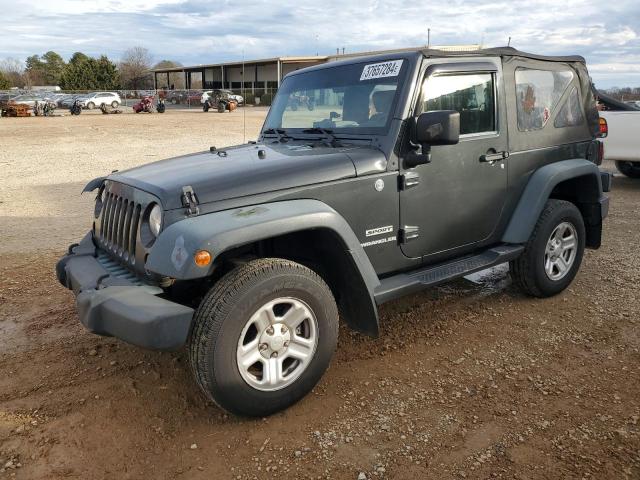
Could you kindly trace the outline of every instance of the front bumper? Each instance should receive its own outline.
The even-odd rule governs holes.
[[[159,297],[163,290],[158,287],[136,284],[129,279],[110,273],[98,260],[98,250],[93,242],[92,234],[88,233],[79,244],[69,248],[69,253],[60,259],[56,266],[56,274],[61,284],[75,292],[77,307],[81,323],[91,332],[102,335],[115,337],[132,344],[147,348],[161,350],[173,350],[185,345],[191,327],[194,309]]]

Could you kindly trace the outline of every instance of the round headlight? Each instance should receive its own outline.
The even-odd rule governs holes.
[[[157,204],[153,206],[153,207],[149,214],[149,228],[154,237],[158,236],[160,232],[162,224],[162,208]]]

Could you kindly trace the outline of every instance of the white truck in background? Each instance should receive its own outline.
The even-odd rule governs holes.
[[[598,91],[598,100],[603,109],[598,114],[607,121],[608,129],[608,135],[601,140],[604,144],[604,159],[615,161],[616,167],[621,173],[631,178],[640,178],[640,109],[628,104],[617,101]]]

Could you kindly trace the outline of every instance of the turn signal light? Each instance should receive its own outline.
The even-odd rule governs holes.
[[[200,250],[195,253],[194,257],[194,261],[196,265],[200,267],[204,267],[210,264],[212,259],[211,255],[208,251],[204,250]]]
[[[604,138],[607,137],[608,133],[608,125],[606,119],[602,117],[599,117],[600,137],[600,138]]]

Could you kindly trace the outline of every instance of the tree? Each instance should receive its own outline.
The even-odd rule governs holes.
[[[93,58],[95,72],[96,88],[107,90],[115,89],[119,88],[119,72],[117,66],[104,55],[101,55],[99,59],[95,60]]]
[[[58,85],[60,81],[61,75],[65,65],[63,58],[57,52],[49,51],[42,56],[36,55],[29,56],[26,60],[25,81],[28,85]]]
[[[46,85],[58,85],[65,66],[65,63],[62,57],[57,53],[53,51],[47,51],[41,58],[44,77]]]
[[[24,68],[22,63],[18,60],[14,58],[7,58],[0,62],[0,70],[3,74],[9,81],[12,87],[23,87],[25,83],[23,78],[24,74]]]
[[[0,72],[0,90],[5,90],[10,89],[12,85],[10,81],[4,74],[1,70]]]
[[[96,90],[94,89],[107,90],[119,88],[118,81],[119,76],[116,65],[112,62],[104,55],[97,59],[89,57],[77,51],[71,58],[69,62],[63,69],[60,79],[61,87],[66,90]]]
[[[148,49],[138,46],[126,50],[120,62],[119,67],[121,79],[121,83],[124,88],[134,89],[147,88],[153,87],[153,77],[150,71],[152,61],[152,57]]]
[[[29,87],[35,85],[43,85],[44,83],[43,63],[40,59],[39,55],[33,55],[28,57],[25,62],[26,68],[25,67],[24,77],[25,85]]]

